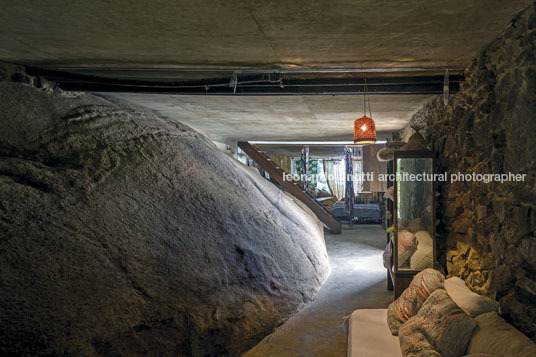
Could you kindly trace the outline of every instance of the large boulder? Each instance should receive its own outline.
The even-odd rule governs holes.
[[[202,135],[180,123],[144,110],[130,108],[107,99],[87,94],[72,98],[51,94],[25,85],[3,82],[0,88],[0,355],[132,356],[139,355],[178,356],[236,356],[257,342],[313,297],[330,272],[322,230],[318,220],[265,179],[220,151]]]

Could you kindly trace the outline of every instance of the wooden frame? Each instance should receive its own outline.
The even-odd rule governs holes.
[[[393,265],[393,261],[394,255],[392,234],[388,232],[386,233],[387,239],[387,243],[390,249],[391,255],[389,263],[389,267],[387,270],[387,290],[394,290],[394,280],[392,274],[393,273],[391,269]],[[386,223],[386,228],[393,226],[394,228],[393,218],[394,220],[394,197],[386,199],[386,214],[389,213],[391,217],[387,216]],[[393,166],[392,162],[387,162],[387,172],[388,176],[387,181],[387,188],[388,188],[394,185],[394,180],[390,179],[393,172]]]
[[[398,159],[415,158],[422,158],[431,159],[432,163],[432,170],[431,174],[435,176],[435,169],[433,152],[425,150],[395,150],[392,163],[393,167],[393,173],[395,174],[394,189],[393,217],[394,235],[392,250],[393,254],[392,265],[390,270],[390,274],[393,281],[395,298],[399,296],[412,280],[413,276],[419,272],[418,270],[404,269],[399,269],[398,260],[398,194],[398,187],[396,178],[397,170],[397,163]],[[433,242],[433,257],[432,268],[436,267],[437,252],[436,241],[436,188],[435,181],[432,181],[432,230],[431,235]]]

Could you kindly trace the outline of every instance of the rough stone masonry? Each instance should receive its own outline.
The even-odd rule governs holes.
[[[435,152],[436,172],[472,174],[507,173],[526,174],[523,181],[493,182],[458,181],[439,184],[438,230],[440,261],[444,263],[449,275],[462,277],[474,291],[496,298],[500,303],[502,313],[508,321],[536,340],[536,141],[536,9],[531,7],[516,16],[502,35],[484,48],[465,72],[466,80],[459,93],[451,97],[446,107],[439,97],[428,104],[412,118],[413,125],[427,124],[424,131],[429,147]]]

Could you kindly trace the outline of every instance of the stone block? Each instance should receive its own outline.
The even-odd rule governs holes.
[[[525,81],[527,86],[527,94],[533,97],[536,96],[536,67],[532,66],[528,66],[524,72]]]
[[[457,246],[458,242],[462,242],[466,241],[465,236],[465,235],[454,232],[450,232],[447,236],[447,247],[454,249],[457,249]]]
[[[475,240],[479,246],[484,246],[482,247],[488,246],[490,245],[488,236],[481,234],[477,234]]]
[[[529,32],[527,36],[527,41],[531,46],[535,46],[536,44],[536,30],[532,30],[534,31]]]
[[[532,11],[527,20],[527,27],[530,31],[531,30],[535,28],[536,28],[536,11]]]
[[[460,253],[458,254],[464,258],[462,259],[467,259],[468,256],[471,249],[470,245],[467,243],[459,241],[456,246],[457,246],[457,251]]]
[[[523,299],[518,295],[519,291],[513,290],[499,300],[501,311],[504,318],[515,327],[521,330],[528,336],[534,340],[536,337],[536,328],[534,321],[536,318],[536,309],[530,305],[527,306],[527,301]]]
[[[461,217],[457,219],[453,222],[452,227],[453,231],[459,233],[467,233],[469,226],[470,228],[473,224],[473,223],[472,219],[466,216],[461,216]],[[463,214],[466,214],[466,212],[471,212],[466,209]]]
[[[480,234],[485,234],[485,235],[498,230],[500,225],[500,223],[496,216],[496,215],[491,213],[483,217],[482,221],[481,219],[481,224],[479,224],[474,227],[476,232]]]
[[[526,299],[532,300],[536,303],[536,281],[528,277],[524,274],[518,274],[515,287],[519,289],[523,290],[523,294]]]
[[[532,208],[531,210],[531,214],[530,221],[531,229],[536,232],[536,209]]]
[[[459,252],[456,250],[448,250],[446,256],[448,262],[452,262],[452,258],[459,255]]]
[[[454,153],[457,145],[456,143],[457,141],[455,136],[451,134],[452,135],[447,135],[446,138],[445,143],[443,147],[443,152],[441,153],[445,156],[448,156]]]
[[[536,237],[528,237],[522,239],[520,245],[520,253],[524,259],[524,263],[532,270],[536,270]]]
[[[502,264],[496,266],[493,271],[492,280],[492,284],[494,288],[499,294],[499,295],[503,295],[507,293],[515,284],[516,280],[516,271],[509,266]]]
[[[448,273],[452,276],[458,276],[462,278],[466,277],[468,273],[467,268],[467,264],[466,259],[459,255],[456,255],[451,257],[451,262],[447,261],[447,267]]]
[[[475,270],[470,272],[465,280],[467,285],[475,292],[483,295],[487,294],[490,287],[491,281],[491,276],[490,271],[479,270]]]
[[[483,264],[481,260],[481,256],[479,252],[472,248],[471,248],[467,258],[468,269],[472,271],[474,271],[479,270],[483,268]]]
[[[504,263],[506,248],[506,242],[505,242],[501,233],[495,233],[490,241],[491,250],[497,264],[506,264]]]
[[[464,209],[463,205],[457,200],[453,200],[455,201],[451,201],[452,203],[447,205],[445,212],[446,217],[457,217],[461,214],[463,213]]]
[[[522,237],[532,232],[530,222],[530,208],[525,206],[514,206],[511,212],[511,220],[516,224],[517,228],[517,234]]]
[[[499,222],[503,222],[506,216],[507,212],[507,208],[506,208],[508,204],[505,199],[495,199],[493,200],[492,201],[492,207],[496,217],[499,219]]]

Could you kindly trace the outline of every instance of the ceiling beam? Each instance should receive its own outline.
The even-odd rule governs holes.
[[[139,74],[139,78],[118,78],[107,76],[33,67],[25,68],[29,74],[55,82],[60,88],[69,91],[113,92],[190,95],[235,95],[239,96],[304,95],[361,95],[367,93],[376,95],[401,94],[443,94],[444,75],[420,73],[412,73],[400,72],[365,77],[363,73],[347,73],[334,71],[286,73],[276,71],[272,72],[247,73],[235,72],[227,76],[220,75],[215,78],[213,73],[207,73],[203,79],[203,72],[196,72],[196,79],[185,79],[177,73],[165,78],[156,78],[152,73],[144,72]],[[463,78],[462,74],[457,73],[449,77],[449,92],[457,92]]]

